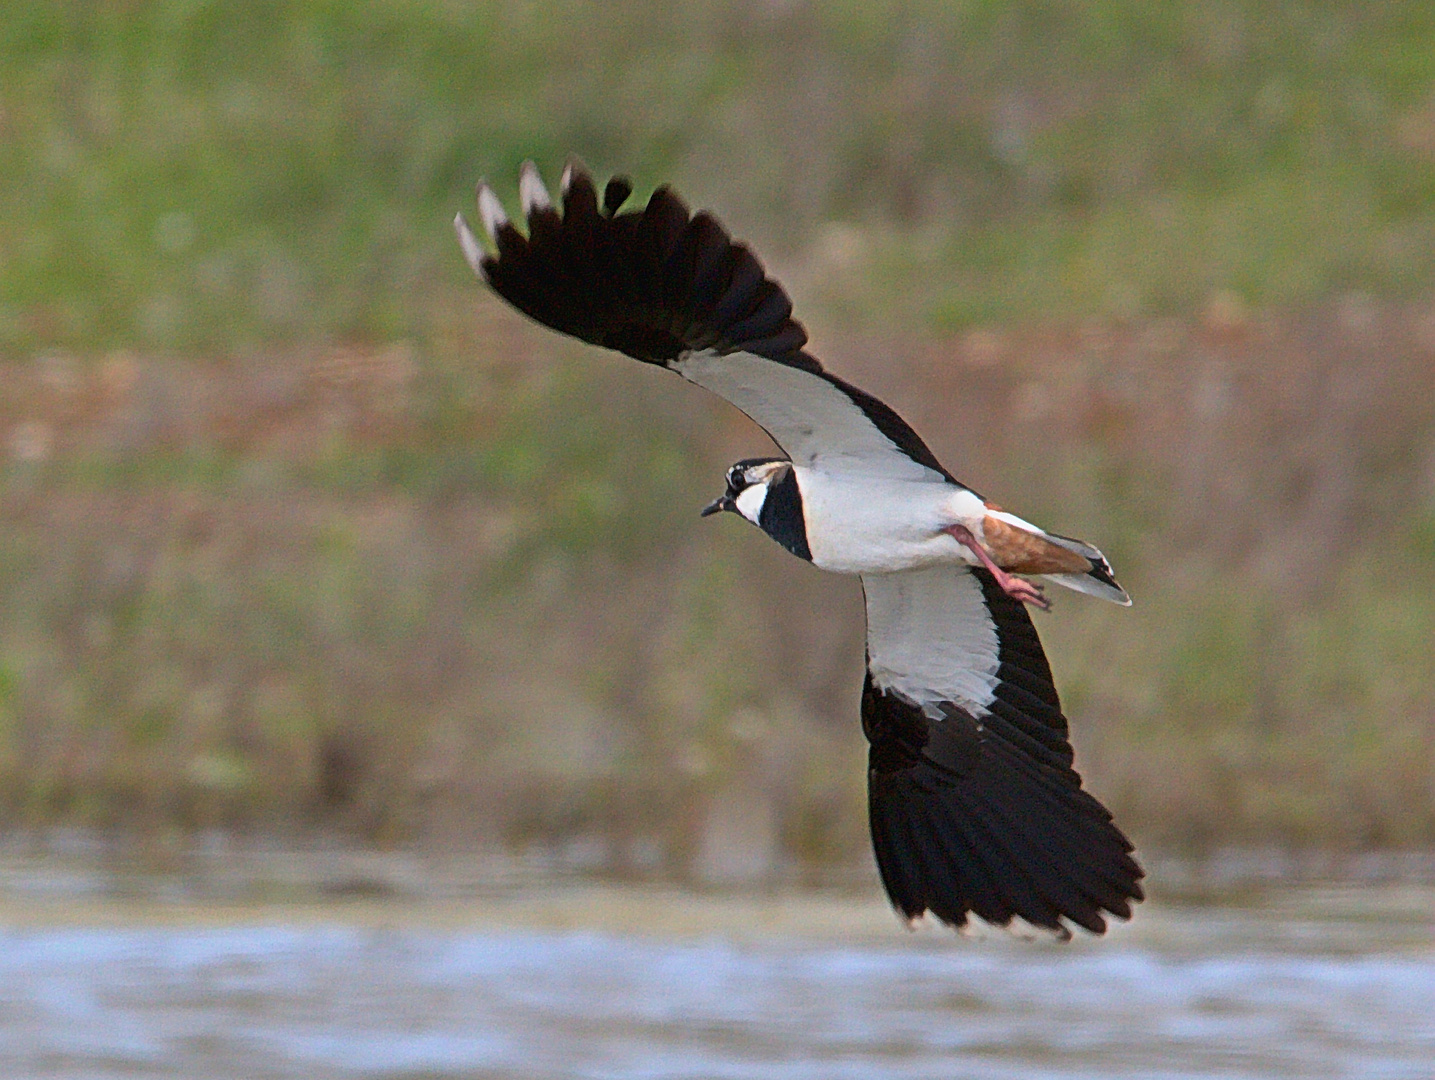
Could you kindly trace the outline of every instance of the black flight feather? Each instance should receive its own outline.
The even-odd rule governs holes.
[[[495,291],[526,314],[548,327],[651,363],[670,366],[684,354],[710,348],[720,354],[746,352],[814,375],[846,396],[898,453],[956,483],[921,439],[889,406],[828,372],[805,350],[806,330],[792,316],[791,299],[747,247],[732,240],[717,220],[705,211],[694,215],[669,187],[658,187],[642,210],[618,212],[633,189],[627,179],[615,176],[604,188],[601,201],[591,176],[579,164],[571,163],[561,209],[533,207],[526,238],[511,222],[497,227],[497,254],[482,257],[481,272]]]
[[[1063,935],[1069,923],[1101,934],[1108,915],[1129,918],[1132,902],[1142,898],[1140,867],[1131,856],[1132,845],[1112,822],[1109,810],[1081,787],[1051,671],[1025,606],[1006,595],[985,569],[970,570],[980,584],[984,606],[996,629],[998,660],[993,701],[976,712],[952,702],[924,708],[876,685],[869,669],[862,696],[863,730],[869,742],[869,814],[881,877],[893,904],[909,919],[925,911],[960,927],[970,913],[1002,926],[1015,917]]]

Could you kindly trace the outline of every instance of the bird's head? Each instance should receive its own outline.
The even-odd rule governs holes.
[[[737,513],[754,524],[761,526],[761,516],[770,485],[785,476],[792,462],[779,458],[756,458],[738,461],[726,473],[727,491],[700,511],[703,517],[725,511]]]

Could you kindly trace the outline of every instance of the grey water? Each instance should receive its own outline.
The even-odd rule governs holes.
[[[11,1078],[555,1078],[731,1078],[739,1080],[838,1080],[863,1078],[1358,1077],[1417,1080],[1435,1078],[1435,888],[1419,886],[1272,887],[1221,902],[1157,900],[1106,937],[1066,943],[963,939],[940,927],[910,934],[869,895],[728,898],[669,892],[595,888],[521,891],[494,903],[416,905],[384,901],[238,905],[35,901],[0,905],[0,1076]]]

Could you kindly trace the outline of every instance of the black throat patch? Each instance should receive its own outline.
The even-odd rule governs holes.
[[[790,466],[785,469],[782,477],[770,484],[759,516],[759,526],[770,536],[785,548],[798,557],[811,561],[812,556],[807,539],[800,491],[794,469]]]

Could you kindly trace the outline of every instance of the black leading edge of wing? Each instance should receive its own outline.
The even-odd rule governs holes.
[[[1081,787],[1051,673],[1025,606],[1005,595],[986,570],[976,569],[986,604],[996,625],[1000,651],[995,700],[983,711],[942,703],[940,719],[875,685],[869,671],[862,694],[861,719],[869,744],[869,817],[879,873],[891,901],[908,919],[928,911],[949,924],[963,927],[971,914],[1003,927],[1016,918],[1067,937],[1063,919],[1099,934],[1106,929],[1106,914],[1129,919],[1132,902],[1142,900],[1142,870],[1132,857],[1133,845],[1112,822],[1111,812]]]
[[[719,354],[748,353],[815,376],[843,393],[894,448],[908,458],[955,482],[912,428],[888,405],[831,374],[805,350],[806,330],[793,318],[790,298],[745,245],[734,242],[711,213],[693,213],[667,185],[656,189],[643,209],[619,212],[632,189],[626,178],[616,177],[607,183],[601,200],[589,174],[570,163],[560,211],[543,200],[528,207],[528,236],[507,220],[499,220],[492,232],[498,254],[481,257],[481,271],[491,287],[511,304],[545,326],[650,363],[671,367],[684,355],[709,349]]]

